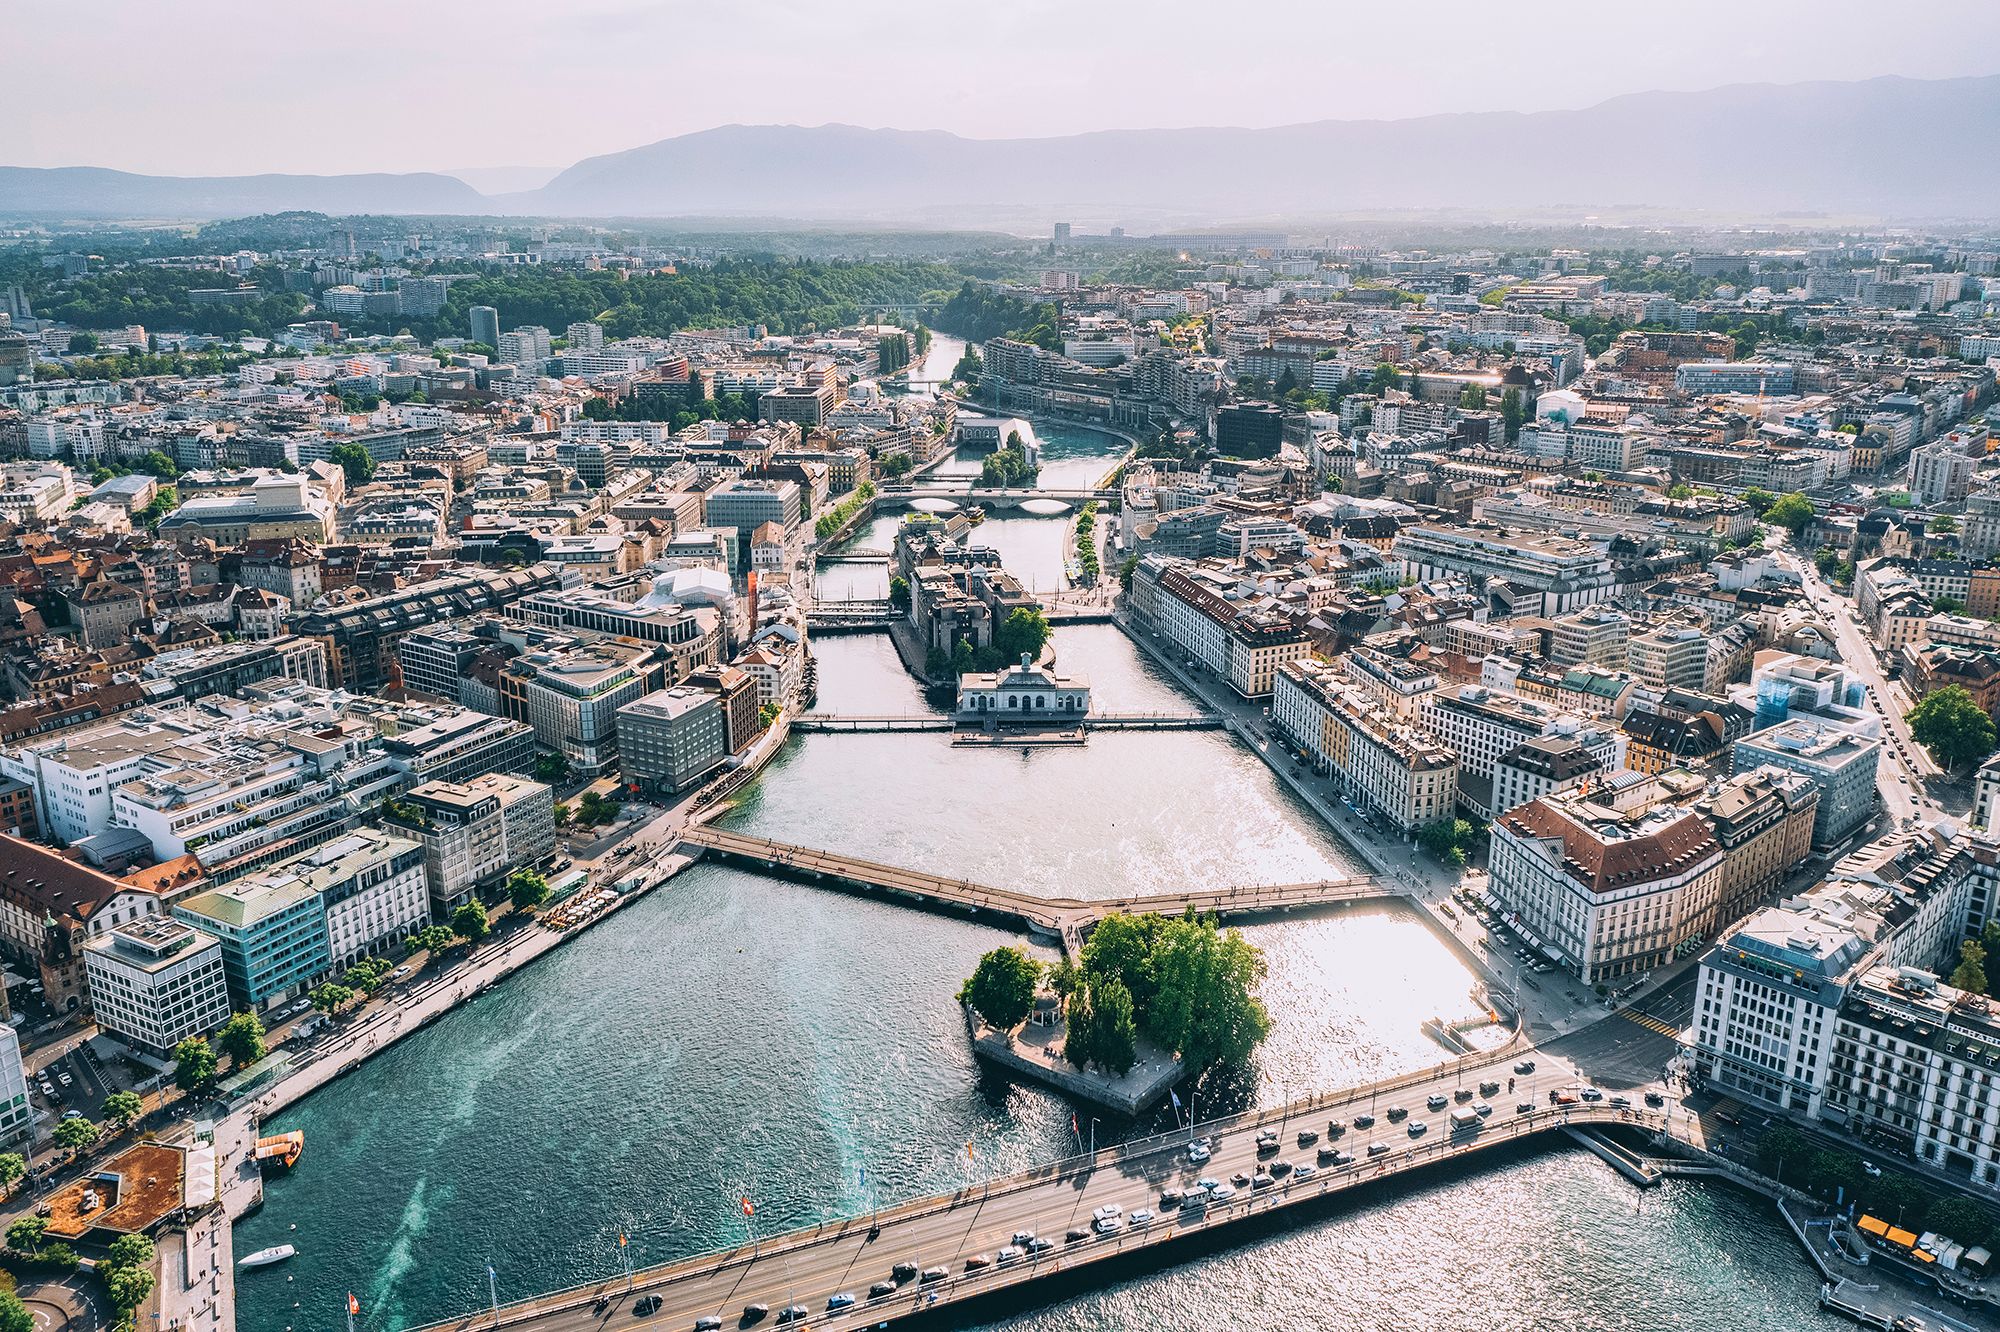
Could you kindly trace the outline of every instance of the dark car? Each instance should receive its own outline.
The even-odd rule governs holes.
[[[1535,1060],[1530,1059],[1521,1061],[1514,1066],[1514,1072],[1518,1075],[1524,1075],[1532,1074],[1536,1068]]]
[[[1354,1128],[1358,1130],[1364,1130],[1373,1126],[1376,1121],[1374,1114],[1364,1113],[1354,1117],[1352,1123]],[[1397,1117],[1400,1112],[1392,1108],[1388,1113],[1392,1120]]]
[[[899,1288],[897,1283],[893,1281],[878,1281],[869,1286],[868,1297],[871,1301],[893,1295]]]
[[[894,1265],[892,1269],[892,1279],[899,1283],[915,1279],[918,1275],[918,1268],[916,1264],[909,1262],[902,1262]]]
[[[1650,1090],[1645,1093],[1644,1099],[1647,1105],[1653,1107],[1661,1107],[1664,1103],[1664,1096],[1658,1090]]]
[[[809,1312],[805,1306],[794,1304],[780,1311],[775,1320],[780,1325],[803,1321],[809,1317]]]
[[[1299,1130],[1296,1136],[1297,1145],[1302,1148],[1311,1146],[1317,1142],[1319,1135],[1315,1130]]]
[[[718,1332],[722,1325],[721,1317],[714,1315],[705,1315],[697,1319],[694,1325],[695,1332]]]
[[[656,1295],[645,1295],[634,1302],[633,1310],[634,1316],[643,1317],[649,1315],[658,1309],[663,1303],[663,1297]]]
[[[746,1326],[754,1324],[765,1318],[769,1313],[768,1305],[761,1303],[752,1303],[745,1306],[741,1319],[741,1324]]]
[[[1084,1228],[1070,1228],[1065,1235],[1065,1243],[1078,1243],[1089,1239],[1090,1231]]]
[[[945,1280],[948,1276],[948,1270],[942,1266],[934,1266],[925,1269],[920,1273],[919,1280],[920,1284],[930,1284]]]

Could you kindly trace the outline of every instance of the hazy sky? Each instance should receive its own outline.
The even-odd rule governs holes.
[[[1668,6],[1619,0],[1430,0],[1404,7],[1363,0],[764,0],[352,0],[336,5],[257,0],[0,0],[0,36],[9,52],[0,165],[100,165],[156,174],[394,171],[513,165],[555,166],[718,124],[843,122],[996,137],[1184,125],[1268,125],[1327,118],[1387,118],[1467,110],[1536,110],[1581,106],[1625,92],[1900,74],[1935,78],[2000,72],[2000,2],[1984,0],[1681,0]]]

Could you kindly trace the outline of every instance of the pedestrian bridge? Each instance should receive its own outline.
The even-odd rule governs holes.
[[[1398,1077],[1309,1096],[1284,1106],[1211,1120],[965,1186],[954,1191],[775,1234],[757,1234],[755,1218],[742,1219],[744,1243],[623,1273],[608,1240],[599,1280],[433,1324],[419,1332],[465,1332],[497,1326],[543,1332],[594,1332],[607,1326],[631,1326],[635,1299],[658,1297],[646,1328],[775,1326],[782,1310],[799,1309],[785,1324],[814,1331],[907,1325],[1009,1290],[1016,1302],[1034,1297],[1029,1284],[1054,1276],[1065,1293],[1123,1259],[1156,1265],[1210,1253],[1228,1226],[1280,1210],[1306,1218],[1327,1215],[1327,1201],[1365,1184],[1377,1190],[1413,1187],[1417,1172],[1566,1129],[1619,1127],[1661,1136],[1668,1126],[1662,1112],[1587,1102],[1557,1108],[1549,1094],[1577,1076],[1548,1055],[1514,1088],[1513,1064],[1534,1050],[1519,1043]],[[1197,1176],[1222,1180],[1283,1160],[1289,1168],[1200,1208],[1169,1205],[1162,1190],[1195,1190]],[[1472,1099],[1481,1082],[1506,1084],[1510,1093],[1491,1094],[1488,1115],[1458,1132],[1425,1104],[1429,1096]],[[1048,1241],[1002,1260],[1001,1251],[1019,1231]],[[1118,1222],[1101,1232],[1091,1224],[1094,1211],[1109,1205],[1121,1211]],[[1188,1142],[1197,1135],[1212,1140],[1207,1162],[1190,1161]],[[970,1308],[945,1317],[955,1325],[982,1320]],[[1326,1161],[1316,1148],[1337,1146],[1348,1161]],[[1408,1122],[1387,1122],[1392,1105],[1409,1112]],[[714,1208],[736,1208],[734,1196],[711,1200]],[[1354,1123],[1363,1114],[1382,1118],[1365,1130]],[[1308,1142],[1337,1123],[1343,1134]],[[745,1313],[754,1304],[769,1311],[753,1319]],[[1275,1134],[1275,1147],[1258,1144],[1265,1132]],[[1160,1213],[1135,1223],[1142,1208]]]
[[[872,715],[809,713],[796,718],[793,729],[804,732],[947,732],[961,728],[977,731],[983,719],[978,715],[957,717],[935,714]],[[1090,713],[1078,718],[1035,717],[1034,721],[1052,726],[1087,729],[1172,730],[1220,729],[1225,721],[1219,714],[1207,712],[1138,712],[1134,713]],[[1004,717],[996,734],[1004,737],[1010,729]]]
[[[696,824],[683,832],[681,845],[810,882],[896,898],[930,908],[1000,918],[1057,939],[1072,953],[1096,922],[1113,913],[1181,915],[1189,911],[1230,919],[1307,911],[1358,902],[1404,898],[1405,891],[1369,876],[1285,884],[1228,886],[1094,899],[1042,895],[996,887]]]

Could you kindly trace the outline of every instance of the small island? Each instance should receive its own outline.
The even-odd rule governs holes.
[[[1271,1030],[1271,1018],[1256,991],[1268,968],[1262,953],[1236,929],[1221,929],[1212,917],[1111,914],[1096,925],[1077,957],[1046,965],[1013,946],[987,952],[959,993],[976,1053],[1059,1089],[1131,1115],[1156,1102],[1172,1085],[1218,1065],[1244,1065]]]

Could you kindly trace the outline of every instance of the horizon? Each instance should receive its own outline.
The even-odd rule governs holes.
[[[35,168],[92,167],[156,176],[555,173],[580,161],[729,125],[849,126],[993,141],[1141,130],[1263,129],[1328,122],[1582,110],[1625,95],[1902,77],[1927,81],[1993,76],[2000,10],[1971,0],[1922,0],[1909,20],[1849,43],[1841,14],[1865,17],[1873,6],[1781,0],[1754,8],[1697,0],[1665,27],[1577,0],[1545,0],[1532,21],[1497,26],[1476,0],[1442,0],[1429,22],[1470,36],[1448,49],[1411,50],[1400,16],[1275,0],[1244,20],[1231,42],[1190,43],[1200,11],[1185,0],[1113,0],[1079,11],[1036,0],[1006,11],[921,12],[868,0],[831,14],[783,0],[756,16],[689,11],[644,0],[593,0],[552,12],[523,0],[406,9],[378,0],[348,6],[352,21],[331,31],[309,10],[270,9],[253,26],[233,21],[227,0],[189,0],[167,9],[121,0],[84,9],[50,0],[31,0],[10,23],[25,49],[88,49],[88,60],[32,63],[15,71],[25,129],[2,165]],[[299,116],[324,114],[299,87],[299,56],[337,100],[350,71],[364,75],[371,121],[481,134],[507,146],[484,164],[432,133],[300,135]],[[729,71],[704,59],[752,50],[760,74],[754,100],[714,98],[704,81]],[[837,78],[844,62],[862,61],[882,77]],[[186,117],[204,118],[226,132],[190,136]],[[1298,69],[1287,68],[1278,50],[1308,52]],[[590,114],[532,115],[542,105]],[[504,94],[505,111],[482,114],[491,98]]]

